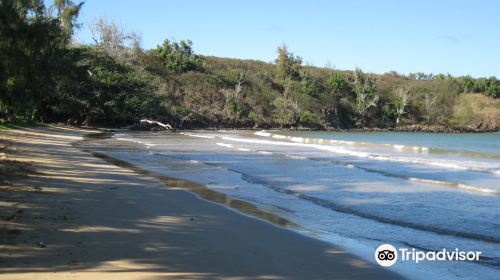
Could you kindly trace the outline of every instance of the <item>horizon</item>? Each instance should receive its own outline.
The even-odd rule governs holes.
[[[438,74],[450,74],[454,76],[491,77],[500,77],[500,35],[500,19],[493,14],[500,8],[500,4],[484,1],[453,1],[402,3],[395,1],[371,2],[317,1],[306,3],[277,1],[270,3],[260,1],[232,3],[226,0],[207,2],[193,0],[172,2],[152,1],[146,4],[128,0],[122,1],[113,0],[102,2],[89,0],[85,3],[78,21],[83,27],[74,34],[79,41],[86,44],[92,43],[89,25],[97,19],[103,17],[115,20],[125,31],[136,32],[142,36],[142,48],[153,49],[166,39],[175,40],[191,39],[195,53],[202,55],[273,62],[276,57],[276,48],[284,42],[294,54],[303,58],[304,64],[320,67],[329,66],[339,70],[352,70],[358,67],[368,72],[381,74],[392,71],[404,74],[419,72]],[[310,14],[316,15],[311,19]]]

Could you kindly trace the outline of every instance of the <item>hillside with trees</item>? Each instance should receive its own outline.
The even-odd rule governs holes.
[[[272,63],[198,55],[194,52],[193,43],[188,40],[159,42],[157,48],[146,50],[141,48],[140,36],[123,30],[113,21],[101,19],[91,25],[94,43],[86,45],[72,42],[73,29],[77,27],[77,15],[84,5],[67,0],[55,0],[53,6],[47,8],[41,0],[20,1],[0,0],[0,119],[5,121],[28,120],[47,122],[61,122],[74,125],[95,125],[122,126],[134,123],[143,118],[159,120],[178,128],[290,128],[335,129],[366,128],[395,128],[413,125],[469,128],[470,130],[495,131],[500,128],[500,81],[494,77],[487,78],[457,77],[441,74],[412,73],[407,75],[391,72],[383,74],[366,73],[359,69],[348,71],[304,65],[302,57],[296,55],[284,44],[278,47],[276,60]]]

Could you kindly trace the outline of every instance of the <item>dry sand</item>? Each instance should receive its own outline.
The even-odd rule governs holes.
[[[187,191],[166,186],[158,179],[135,173],[131,170],[114,165],[72,146],[72,142],[79,140],[90,131],[56,127],[0,131],[0,279],[243,279],[400,279],[401,277],[366,262],[332,245],[309,238],[260,220],[242,215],[223,206],[201,199]]]

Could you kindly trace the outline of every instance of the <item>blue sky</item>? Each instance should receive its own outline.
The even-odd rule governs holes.
[[[123,26],[125,30],[134,31],[142,35],[144,49],[153,48],[167,38],[176,40],[191,39],[195,52],[204,55],[273,61],[276,56],[276,47],[285,41],[291,51],[302,57],[305,62],[318,66],[332,65],[337,69],[351,69],[359,67],[366,71],[380,73],[393,70],[402,73],[416,72],[449,73],[453,75],[492,76],[500,77],[500,1],[491,0],[465,1],[458,0],[410,1],[354,1],[337,1],[233,0],[177,0],[87,0],[79,19],[83,26],[76,34],[82,42],[91,42],[88,25],[101,17],[112,18]]]

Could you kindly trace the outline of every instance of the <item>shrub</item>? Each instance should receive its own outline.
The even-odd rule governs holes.
[[[192,42],[189,40],[177,42],[173,41],[165,40],[162,46],[158,46],[156,50],[157,54],[163,59],[166,68],[177,73],[184,73],[182,72],[201,70],[203,64],[200,58],[196,55],[194,53],[192,49]]]
[[[454,108],[454,114],[451,123],[455,125],[467,125],[482,126],[495,129],[500,127],[500,99],[495,99],[479,94],[463,94],[458,99],[458,101]]]

